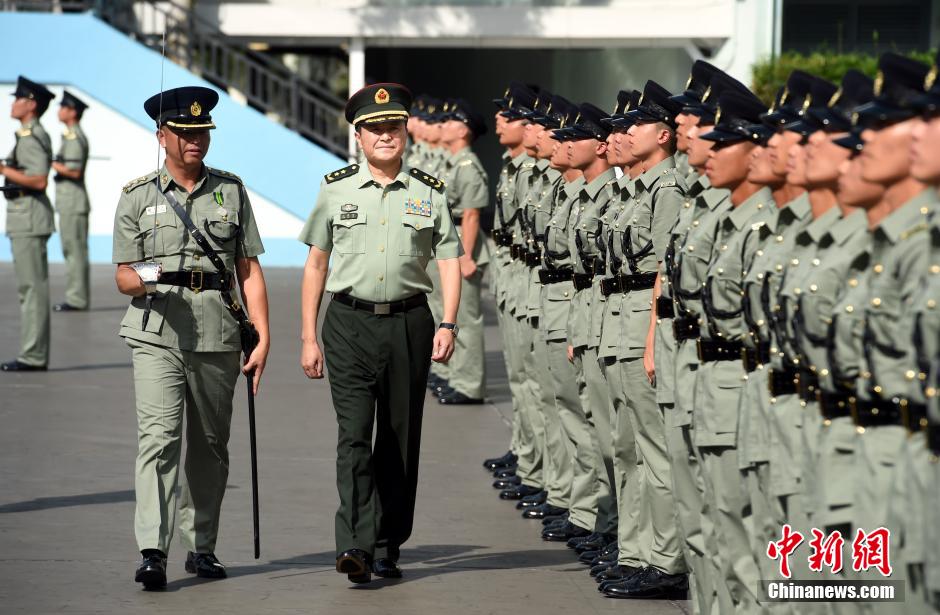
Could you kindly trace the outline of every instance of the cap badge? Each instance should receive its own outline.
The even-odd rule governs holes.
[[[840,86],[833,95],[828,102],[827,106],[832,107],[836,105],[840,99],[843,93],[843,90]]]
[[[709,99],[710,96],[712,92],[711,86],[709,85],[706,89],[704,93],[702,98],[702,102],[704,102]]]
[[[881,96],[884,84],[884,74],[880,69],[877,73],[874,83],[874,89],[873,91],[875,96]]]
[[[385,104],[389,102],[389,94],[387,90],[383,88],[381,88],[375,93],[374,100],[376,104]]]
[[[549,115],[551,113],[552,107],[552,103],[550,102],[547,107],[545,111],[545,115]]]
[[[860,117],[858,112],[854,112],[853,111],[851,120],[852,126],[856,126],[858,125],[859,117]]]
[[[191,115],[195,117],[199,117],[202,112],[202,108],[198,101],[195,101],[191,104],[190,109]]]
[[[787,101],[790,95],[790,93],[788,89],[789,88],[785,86],[779,102],[781,106]]]
[[[578,112],[573,123],[576,124],[578,123],[581,117],[581,113],[579,112]]]
[[[718,106],[716,111],[715,120],[714,124],[717,126],[719,124],[721,115],[721,108],[722,107]]]
[[[802,113],[804,114],[811,105],[812,103],[812,96],[811,94],[807,94],[802,106]]]
[[[511,108],[514,106],[514,98],[512,97],[510,97],[508,103],[508,107]]]
[[[924,89],[927,90],[931,89],[936,81],[938,74],[938,66],[934,64],[926,76],[924,82]]]
[[[504,98],[509,98],[510,91],[510,87],[507,87],[504,93]]]
[[[688,78],[684,89],[689,89],[692,83],[693,79],[693,74],[692,76],[691,72]]]

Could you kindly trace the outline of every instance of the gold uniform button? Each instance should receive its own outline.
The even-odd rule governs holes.
[[[880,306],[882,302],[880,298],[877,297],[872,299],[871,303],[873,307],[878,307]]]
[[[883,272],[884,268],[882,264],[875,264],[873,268],[874,273],[879,274]]]
[[[811,292],[815,293],[816,292],[818,291],[818,286],[815,284],[811,284],[809,288]]]
[[[854,308],[852,305],[848,305],[845,307],[845,311],[848,313],[852,313],[854,312]]]
[[[932,299],[928,299],[926,303],[926,307],[929,309],[935,309],[935,308],[937,304],[936,300]]]
[[[794,259],[791,260],[791,264],[792,266],[796,266],[799,265],[799,259],[794,258]]]
[[[849,286],[854,288],[858,286],[858,280],[859,279],[853,278],[848,281]]]
[[[909,381],[913,381],[917,375],[914,370],[909,370],[905,372],[905,379]]]
[[[387,219],[383,218],[379,220],[381,225],[385,225],[386,224],[386,220]]]
[[[936,274],[940,274],[940,265],[935,264],[930,266],[930,273],[936,275]]]
[[[383,275],[379,275],[378,277],[378,281],[384,281],[384,277]]]
[[[380,253],[384,252],[385,249],[384,246],[380,245],[378,248],[378,250]]]

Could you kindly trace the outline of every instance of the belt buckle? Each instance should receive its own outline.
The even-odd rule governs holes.
[[[203,288],[204,274],[203,270],[195,268],[190,270],[191,276],[189,288],[196,293],[200,292]],[[198,282],[196,281],[198,278]]]
[[[897,403],[901,419],[901,423],[909,434],[913,434],[914,432],[911,422],[909,403],[907,399],[902,398]]]
[[[700,338],[696,340],[696,344],[697,356],[700,362],[704,362],[703,353],[703,349],[702,344],[703,340]]]
[[[861,427],[859,417],[858,400],[855,396],[850,396],[849,401],[850,414],[851,414],[854,423],[857,427]]]
[[[391,303],[376,303],[373,307],[373,311],[375,315],[391,315]]]
[[[771,397],[776,397],[775,393],[774,378],[775,370],[772,368],[767,371],[768,380],[767,383],[769,393]]]

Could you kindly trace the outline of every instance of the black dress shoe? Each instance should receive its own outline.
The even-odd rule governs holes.
[[[489,470],[493,471],[515,465],[518,459],[516,455],[511,451],[507,451],[505,454],[499,457],[487,459],[483,462],[483,467]]]
[[[512,477],[517,475],[518,465],[512,465],[502,468],[493,471],[494,478],[507,478]]]
[[[377,577],[396,579],[402,578],[402,571],[396,562],[389,558],[379,558],[374,561],[372,565],[372,571]]]
[[[511,476],[513,477],[498,479],[493,483],[493,487],[497,489],[508,489],[521,484],[521,478],[517,476]]]
[[[480,405],[484,403],[484,399],[480,398],[472,398],[459,391],[454,390],[450,395],[441,395],[438,400],[440,404],[447,405]]]
[[[628,580],[622,582],[609,585],[604,591],[605,596],[616,598],[647,599],[683,599],[688,593],[688,579],[686,574],[668,574],[656,568],[648,567],[639,574]]]
[[[360,549],[350,549],[340,554],[336,560],[336,571],[347,574],[349,580],[354,583],[365,583],[371,581],[371,556]]]
[[[615,537],[607,534],[599,533],[595,533],[594,537],[590,537],[574,547],[579,554],[590,551],[596,551],[600,552],[602,549],[615,540]]]
[[[578,559],[579,562],[586,565],[591,566],[595,565],[595,563],[600,557],[600,550],[591,550],[587,551],[579,552]]]
[[[505,500],[520,500],[524,497],[538,493],[542,490],[541,489],[523,484],[517,486],[500,492],[499,497]]]
[[[599,554],[589,563],[592,568],[598,565],[610,566],[616,564],[619,557],[619,549],[616,548],[616,544],[614,544],[613,550],[609,552],[606,549],[599,552]]]
[[[517,502],[516,508],[521,510],[538,506],[547,501],[547,492],[543,490],[535,494],[523,497],[521,501]]]
[[[47,371],[47,365],[32,365],[21,362],[18,360],[12,360],[14,361],[7,362],[0,365],[0,370],[7,372],[19,372],[42,371]]]
[[[580,527],[567,520],[565,523],[557,527],[549,527],[542,531],[542,536],[543,540],[557,542],[564,542],[578,536],[586,536],[590,534],[590,530]]]
[[[597,576],[605,572],[613,566],[616,566],[616,562],[599,562],[599,563],[592,565],[589,572],[590,576],[596,580]]]
[[[434,390],[432,389],[443,381],[446,382],[441,377],[437,375],[430,371],[427,380],[427,385],[429,389]]]
[[[86,308],[80,308],[72,305],[66,302],[63,302],[53,305],[53,311],[58,312],[75,312],[86,311]]]
[[[599,534],[595,532],[591,532],[586,536],[580,536],[572,538],[565,544],[569,548],[575,549],[581,545],[587,542],[589,543],[598,539]]]
[[[595,580],[602,585],[609,582],[620,582],[628,579],[641,572],[644,568],[625,565],[614,564],[605,571],[596,575]],[[598,591],[604,591],[600,587]]]
[[[227,577],[227,573],[225,567],[217,558],[214,553],[209,553],[205,554],[201,553],[188,552],[185,567],[186,572],[196,574],[199,578],[222,579]]]
[[[166,572],[166,566],[167,560],[165,554],[156,550],[149,550],[142,554],[142,560],[135,572],[135,582],[142,583],[145,590],[155,590],[162,589],[167,585]]]
[[[542,519],[543,526],[547,527],[562,524],[568,520],[569,515],[567,512],[559,516],[548,516]]]
[[[456,391],[445,382],[436,386],[432,389],[432,393],[439,398],[445,396],[455,393]]]
[[[538,506],[526,509],[522,514],[522,517],[528,519],[542,519],[547,516],[560,515],[568,511],[566,509],[555,506],[546,502]]]

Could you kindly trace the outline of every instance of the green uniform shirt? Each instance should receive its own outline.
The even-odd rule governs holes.
[[[919,371],[925,372],[925,378],[918,379],[928,406],[928,417],[932,424],[940,424],[940,353],[940,215],[935,204],[931,219],[929,260],[923,294],[916,298],[912,306],[915,347],[920,349],[917,357]]]
[[[571,211],[577,202],[580,190],[584,183],[584,178],[580,176],[570,182],[560,181],[555,192],[555,204],[546,231],[542,254],[543,268],[548,270],[571,269],[573,263],[568,245],[567,232]],[[561,341],[567,339],[569,304],[575,292],[572,280],[541,285],[542,311],[539,325],[546,332],[547,341]]]
[[[902,337],[905,333],[910,334],[910,329],[903,330],[903,319],[922,283],[922,277],[928,266],[929,232],[928,215],[937,197],[934,190],[923,191],[886,217],[872,233],[872,262],[868,278],[868,294],[865,306],[865,325],[863,361],[864,369],[858,383],[859,397],[870,398],[872,391],[884,399],[906,399],[911,393],[913,380],[916,376],[915,361],[910,340]]]
[[[496,197],[494,223],[494,239],[496,235],[496,230],[509,229],[513,211],[513,196],[515,192],[516,177],[521,167],[524,154],[512,158],[508,152],[504,152],[502,159],[503,162],[496,189]],[[496,285],[494,291],[497,303],[502,308],[506,305],[507,292],[510,287],[504,275],[494,276],[493,281]],[[493,257],[499,268],[508,268],[512,262],[508,247],[496,245]]]
[[[541,251],[549,220],[552,212],[555,189],[562,180],[561,173],[550,167],[548,160],[540,160],[530,178],[530,188],[527,194],[521,215],[525,217],[525,224],[527,231],[527,244],[529,252],[536,252]],[[538,267],[528,267],[527,301],[529,318],[540,318],[541,306],[541,286],[538,276]]]
[[[258,256],[264,251],[249,199],[241,180],[235,175],[206,167],[191,194],[180,187],[164,165],[158,173],[151,173],[129,183],[124,187],[115,213],[113,237],[113,263],[131,263],[153,259],[161,264],[164,272],[198,270],[212,273],[216,271],[161,192],[173,190],[178,200],[229,269],[234,275],[236,259]],[[159,284],[146,328],[142,328],[146,302],[144,297],[135,297],[121,322],[120,336],[179,350],[200,352],[233,351],[241,349],[237,322],[222,302],[218,291],[195,292],[189,288]]]
[[[326,286],[328,292],[349,294],[359,299],[382,303],[401,300],[422,292],[432,292],[432,283],[425,269],[431,257],[440,260],[460,257],[463,251],[448,209],[442,182],[419,170],[402,167],[395,180],[384,187],[374,180],[367,166],[354,165],[328,175],[321,185],[316,205],[307,220],[299,238],[302,242],[333,254],[332,267]]]
[[[87,214],[90,208],[84,181],[84,173],[87,163],[89,151],[89,145],[86,137],[79,124],[63,132],[61,144],[57,157],[67,168],[83,172],[81,179],[73,180],[58,176],[54,178],[56,186],[55,206],[60,214]]]
[[[730,192],[724,189],[713,188],[709,185],[699,184],[701,192],[695,193],[695,184],[689,194],[694,198],[694,207],[702,212],[695,221],[677,250],[675,258],[675,274],[671,285],[671,289],[677,309],[676,315],[680,317],[694,317],[703,322],[704,317],[701,301],[701,289],[706,277],[713,244],[717,237],[719,225],[725,214],[731,209]]]
[[[465,209],[483,209],[488,205],[489,197],[488,178],[479,159],[469,146],[450,156],[445,167],[444,180],[448,205],[454,222],[459,224]],[[472,253],[473,260],[480,266],[490,263],[489,251],[486,247],[484,235],[480,228]]]
[[[27,195],[7,199],[6,234],[11,237],[47,236],[55,232],[54,215],[51,203],[45,193],[33,192]],[[7,164],[30,176],[48,175],[51,166],[52,152],[50,138],[38,120],[33,120],[16,131],[16,143],[7,160]]]
[[[426,143],[422,141],[412,142],[409,146],[407,155],[405,157],[405,164],[410,168],[423,168],[422,164],[425,160],[426,155],[429,148]]]
[[[628,227],[631,212],[635,204],[636,179],[625,175],[609,185],[610,203],[606,211],[601,217],[602,234],[600,240],[606,255],[606,277],[621,273],[626,266],[623,250],[623,237]],[[613,293],[605,298],[601,296],[603,300],[603,313],[601,317],[601,334],[598,352],[599,357],[617,357],[623,346],[624,324],[622,314],[625,295],[621,293]]]

